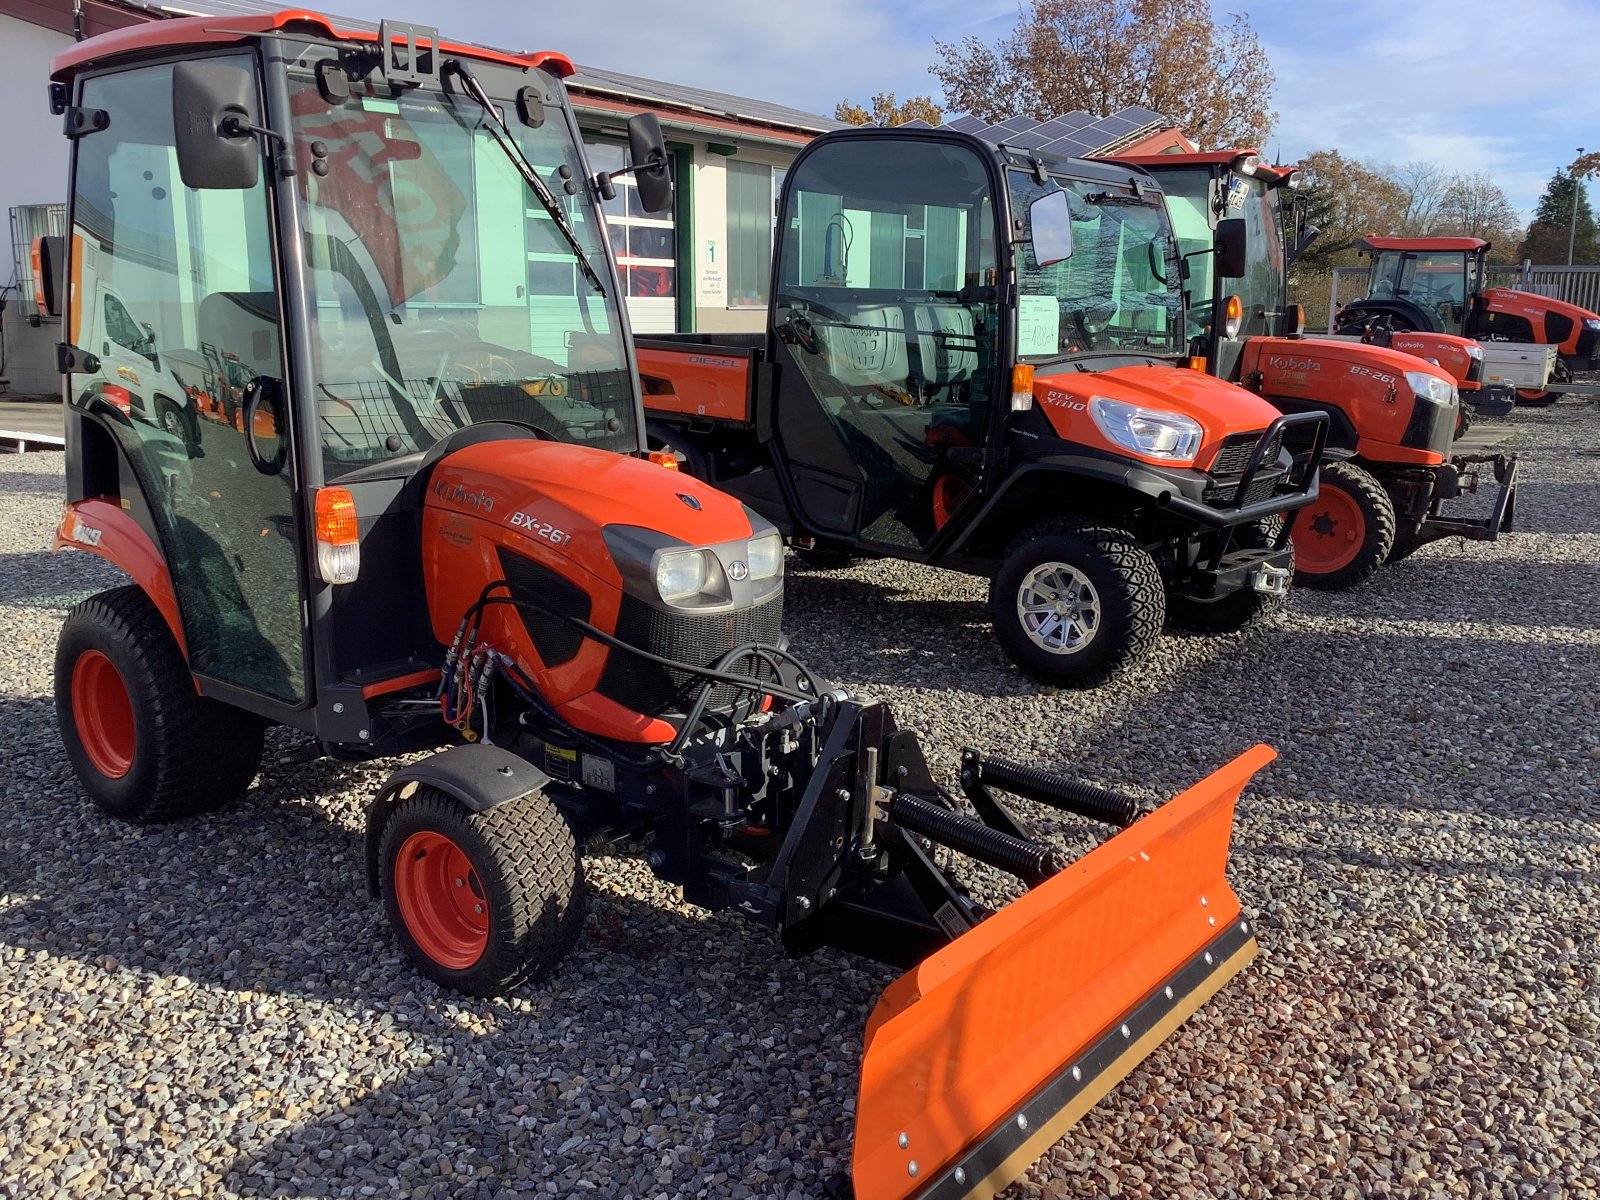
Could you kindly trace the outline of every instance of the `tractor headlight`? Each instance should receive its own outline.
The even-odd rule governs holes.
[[[1484,352],[1481,346],[1472,343],[1465,348],[1470,359],[1481,362],[1484,357]],[[1597,327],[1600,327],[1600,322],[1597,322]]]
[[[774,531],[754,539],[749,543],[746,559],[751,580],[762,580],[774,577],[781,573],[783,558],[783,544],[781,535]]]
[[[1407,371],[1404,376],[1408,384],[1418,396],[1424,396],[1442,405],[1448,405],[1455,400],[1455,388],[1449,381],[1427,372]]]
[[[1182,464],[1191,463],[1200,447],[1204,432],[1198,421],[1181,414],[1147,408],[1100,396],[1092,396],[1089,403],[1090,414],[1103,435],[1117,445],[1140,454]]]
[[[714,568],[713,557],[710,551],[702,549],[660,553],[655,565],[654,582],[661,599],[669,603],[689,598],[705,590]]]
[[[1600,331],[1600,318],[1591,318],[1583,318],[1583,325],[1585,329],[1595,331]]]

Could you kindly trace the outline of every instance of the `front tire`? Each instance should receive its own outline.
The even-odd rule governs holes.
[[[1156,562],[1131,533],[1118,527],[1064,521],[1041,524],[1014,542],[990,584],[989,605],[997,639],[1016,665],[1032,678],[1058,687],[1083,688],[1096,685],[1151,649],[1162,628],[1166,613],[1166,591]]]
[[[120,820],[138,824],[158,823],[214,810],[241,796],[259,770],[265,725],[259,717],[199,696],[187,666],[162,616],[140,587],[126,586],[89,597],[70,612],[59,636],[55,661],[55,696],[59,726],[70,763],[82,786],[103,811]]]
[[[1388,558],[1396,536],[1396,516],[1390,497],[1375,477],[1355,463],[1344,461],[1322,466],[1318,500],[1296,512],[1291,534],[1296,558],[1295,584],[1323,590],[1337,590],[1353,587],[1371,577]]]
[[[380,845],[381,888],[390,924],[419,971],[443,987],[478,996],[499,996],[547,975],[572,948],[581,933],[586,907],[586,888],[573,834],[560,812],[544,793],[537,793],[476,813],[440,790],[424,787],[396,805],[385,824]]]

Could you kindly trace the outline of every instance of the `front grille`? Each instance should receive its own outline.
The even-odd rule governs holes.
[[[1224,442],[1208,472],[1215,477],[1226,478],[1242,475],[1248,466],[1256,446],[1263,435],[1259,432],[1229,436]],[[1269,467],[1276,463],[1282,444],[1282,430],[1278,430],[1267,446],[1261,460],[1264,466]]]
[[[576,585],[539,563],[502,547],[498,551],[502,573],[511,586],[513,594],[530,599],[530,606],[518,608],[518,613],[540,659],[546,667],[560,666],[573,658],[581,647],[585,635],[565,618],[588,621],[591,610],[590,597]]]
[[[1252,480],[1240,507],[1268,499],[1274,495],[1285,479],[1284,473],[1274,470],[1261,470]],[[1233,502],[1238,492],[1239,480],[1223,484],[1215,484],[1208,488],[1205,494],[1206,502],[1217,505]]]
[[[627,595],[622,598],[616,635],[624,642],[660,656],[708,668],[730,650],[747,643],[777,644],[781,633],[782,593],[750,608],[707,614],[660,609]],[[681,712],[691,705],[703,681],[686,672],[670,669],[613,648],[596,690],[628,709],[651,717]],[[740,689],[718,684],[709,700],[712,708],[726,707],[741,695]]]

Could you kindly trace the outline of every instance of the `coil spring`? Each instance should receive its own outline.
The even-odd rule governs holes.
[[[903,828],[922,835],[933,841],[1017,876],[1030,884],[1041,882],[1057,872],[1062,865],[1054,849],[998,831],[923,798],[903,793],[895,798],[890,808],[890,819]]]
[[[1086,817],[1121,827],[1131,824],[1138,815],[1139,802],[1136,798],[1092,785],[1066,779],[1044,770],[997,757],[983,759],[980,777],[983,782],[1031,799],[1065,809]]]

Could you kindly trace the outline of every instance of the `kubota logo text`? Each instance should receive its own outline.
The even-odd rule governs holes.
[[[1297,358],[1281,356],[1277,356],[1268,359],[1268,365],[1276,370],[1307,372],[1322,370],[1322,365],[1319,361],[1306,358]]]
[[[476,491],[471,491],[463,484],[459,482],[452,483],[442,480],[435,483],[433,488],[434,494],[444,501],[486,513],[494,511],[494,499],[481,488]]]

